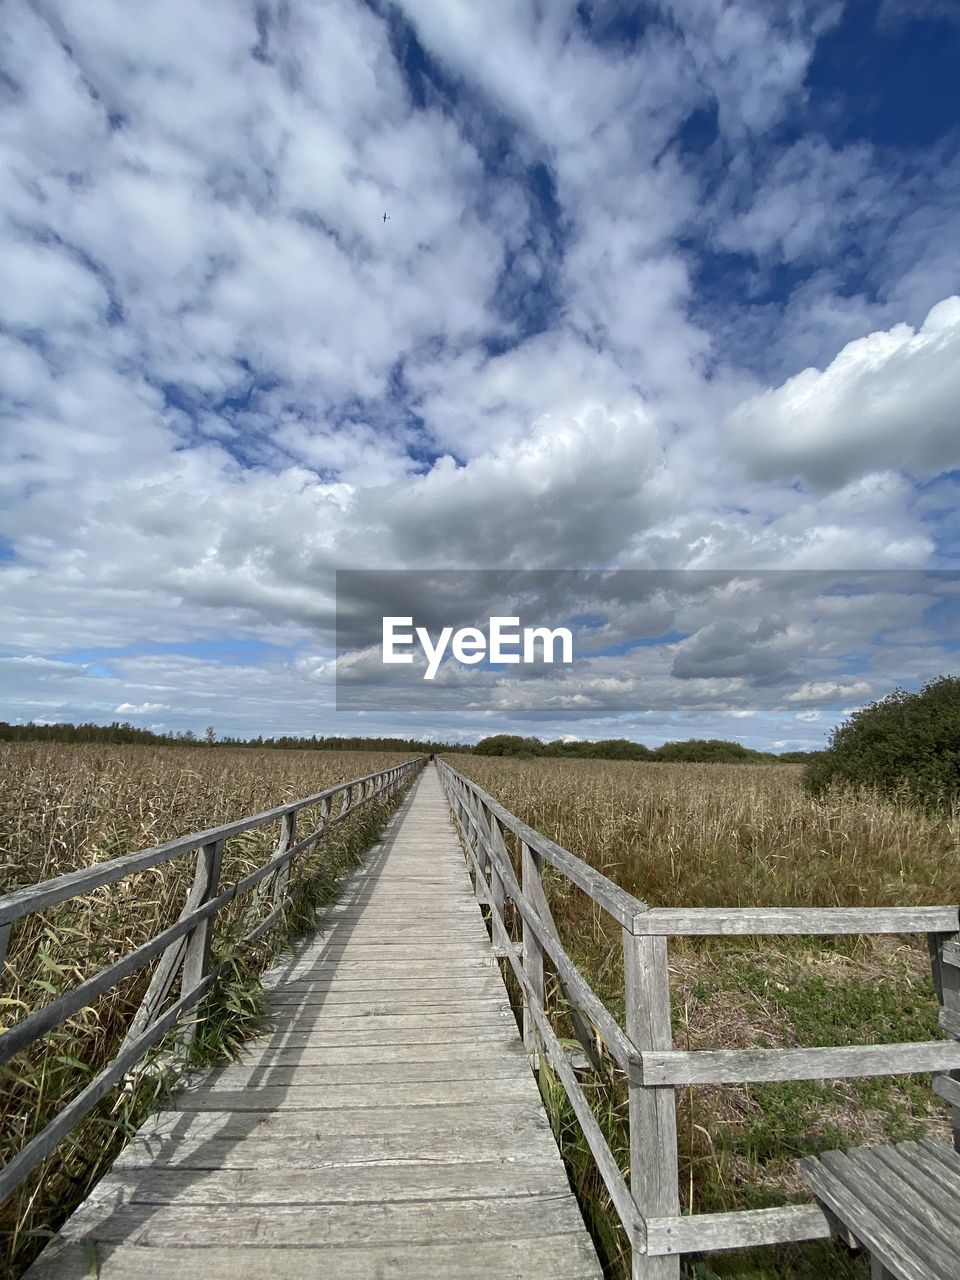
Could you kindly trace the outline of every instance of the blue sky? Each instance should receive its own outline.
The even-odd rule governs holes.
[[[650,724],[626,667],[632,647],[585,662],[582,679],[611,681],[593,715],[526,680],[523,693],[483,682],[460,705],[423,701],[403,712],[336,713],[332,695],[336,568],[943,569],[957,567],[960,464],[960,97],[954,88],[960,33],[957,7],[939,0],[590,2],[387,0],[194,5],[168,0],[130,19],[122,5],[9,1],[0,42],[0,440],[4,495],[0,505],[1,715],[9,719],[97,719],[238,733],[435,730],[466,738],[494,729],[653,738],[718,732],[754,744],[819,745],[843,708],[831,683],[866,698],[937,675],[954,653],[934,611],[915,617],[910,639],[878,659],[875,622],[843,637],[849,670],[769,690],[702,668],[713,695],[692,698],[689,680],[664,680]],[[667,672],[684,665],[680,645],[714,648],[688,629],[657,647]]]

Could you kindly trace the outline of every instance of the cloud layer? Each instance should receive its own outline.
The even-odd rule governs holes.
[[[949,121],[921,148],[841,136],[816,91],[817,51],[843,27],[843,6],[666,1],[641,18],[612,2],[471,5],[462,0],[187,5],[178,0],[131,23],[119,0],[53,5],[10,0],[0,42],[0,415],[0,569],[10,718],[125,717],[195,727],[210,714],[254,734],[266,718],[279,730],[304,704],[329,727],[336,567],[890,568],[951,564],[956,553],[960,315],[947,245],[957,244],[955,126]],[[248,644],[243,684],[273,690],[236,711],[201,690],[237,687],[241,668],[222,657],[229,643]],[[678,653],[695,678],[725,678],[714,635]],[[613,715],[630,675],[611,658],[588,697]],[[504,722],[528,709],[521,686],[496,694]],[[747,647],[758,671],[770,657],[758,640]]]

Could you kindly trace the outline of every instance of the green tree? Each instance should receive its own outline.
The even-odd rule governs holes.
[[[665,743],[653,752],[653,758],[660,761],[679,763],[695,762],[704,763],[758,763],[777,759],[770,754],[747,748],[740,743],[716,739],[691,739]]]
[[[511,756],[529,756],[542,755],[544,751],[542,742],[535,737],[524,738],[518,735],[499,734],[490,736],[479,741],[474,748],[474,753],[482,755]]]
[[[811,761],[804,772],[804,784],[815,796],[835,782],[855,787],[872,786],[887,794],[902,793],[924,808],[948,807],[960,800],[960,676],[942,676],[926,684],[918,693],[899,688],[879,701],[860,709],[833,731],[830,747]]]

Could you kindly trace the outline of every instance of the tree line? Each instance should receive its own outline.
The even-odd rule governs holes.
[[[771,753],[748,748],[737,742],[718,739],[693,739],[667,742],[654,748],[624,738],[593,741],[568,741],[560,739],[545,742],[536,737],[523,737],[516,735],[500,734],[484,738],[471,749],[474,754],[496,756],[590,758],[633,761],[657,761],[679,763],[756,763],[794,761],[807,761],[813,753],[805,752]]]
[[[245,738],[218,734],[210,725],[201,736],[189,729],[167,734],[141,728],[127,722],[114,721],[107,726],[93,723],[19,724],[0,722],[0,741],[161,745],[201,745],[215,747],[347,751],[375,750],[415,753],[460,752],[494,756],[592,758],[616,760],[741,763],[809,759],[811,753],[796,752],[779,755],[748,749],[738,743],[717,739],[695,739],[666,743],[655,749],[623,738],[594,741],[543,741],[539,738],[505,734],[488,736],[473,746],[412,738],[323,735],[302,736],[290,735]]]
[[[857,711],[833,731],[829,746],[822,751],[767,753],[721,739],[694,739],[667,742],[654,749],[623,738],[594,741],[550,741],[510,734],[490,735],[472,746],[407,738],[340,736],[218,737],[212,725],[199,738],[191,729],[168,735],[116,721],[107,726],[91,723],[15,724],[0,722],[0,740],[166,745],[179,744],[249,748],[316,750],[374,750],[410,753],[464,752],[490,756],[587,758],[680,763],[805,763],[804,785],[817,796],[835,784],[852,788],[869,787],[929,808],[953,810],[960,804],[960,676],[940,676],[915,693],[901,689]]]

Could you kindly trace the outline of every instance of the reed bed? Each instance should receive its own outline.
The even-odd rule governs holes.
[[[190,833],[251,815],[399,762],[405,757],[379,752],[326,752],[184,747],[37,744],[0,744],[0,893]],[[14,927],[0,994],[1,1030],[129,951],[176,919],[193,878],[195,857],[190,854],[25,919]],[[128,1133],[162,1100],[171,1083],[168,1040],[127,1085],[109,1095],[0,1209],[0,1276],[17,1277],[109,1164]],[[115,1055],[149,980],[149,969],[112,988],[104,997],[0,1068],[0,1163],[9,1160]],[[253,1028],[262,1005],[257,975],[291,936],[308,924],[314,908],[334,895],[337,880],[375,839],[391,805],[374,801],[335,829],[296,865],[306,892],[285,921],[231,964],[227,978],[208,999],[192,1058],[203,1062],[233,1052]],[[226,847],[221,880],[224,889],[265,861],[277,836],[275,824],[231,838]],[[228,954],[256,907],[249,897],[236,901],[218,915],[213,960]]]
[[[804,793],[797,765],[703,765],[457,756],[450,761],[521,818],[653,906],[886,905],[960,903],[960,811],[929,817],[902,800],[835,790],[815,800]],[[934,1038],[939,1034],[925,938],[678,939],[670,944],[674,1039],[679,1048],[848,1044]],[[678,1090],[682,1207],[697,1212],[763,1207],[809,1197],[793,1169],[797,1157],[832,1147],[948,1132],[946,1111],[930,1089],[927,1076]],[[623,1018],[620,928],[562,877],[547,871],[544,882],[567,950],[614,1013]],[[869,1274],[863,1259],[831,1243],[715,1255],[689,1262],[690,1276],[766,1280],[800,1277],[853,1280]],[[541,1083],[573,1180],[610,1276],[628,1277],[624,1243],[577,1126],[555,1081],[544,1073]],[[598,1117],[625,1171],[629,1163],[624,1082],[613,1073],[590,1084]],[[569,1034],[562,1003],[553,991],[557,1026]]]

